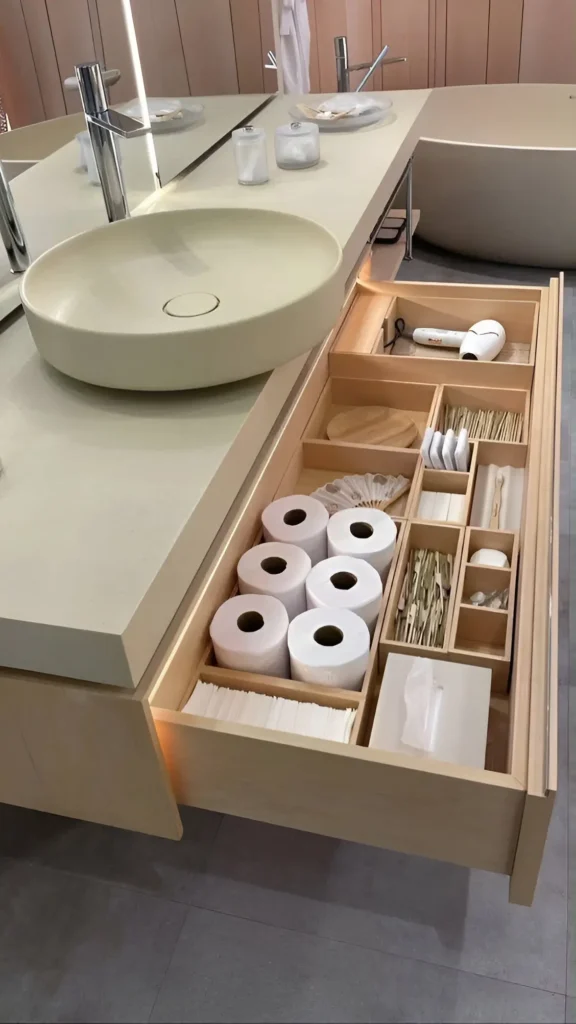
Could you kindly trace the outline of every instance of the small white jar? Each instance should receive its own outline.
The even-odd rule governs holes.
[[[307,168],[316,165],[320,159],[320,135],[318,125],[311,123],[292,122],[278,127],[275,133],[275,146],[276,160],[278,167],[286,170]]]
[[[237,172],[238,183],[245,185],[256,185],[266,183],[269,179],[267,154],[266,135],[264,129],[250,125],[232,131],[232,140]]]

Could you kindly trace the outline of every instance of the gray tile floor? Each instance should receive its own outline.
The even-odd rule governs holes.
[[[569,634],[576,603],[570,608],[570,538],[576,502],[570,471],[570,431],[574,421],[576,276],[570,278],[566,306],[561,611],[560,789],[536,900],[531,909],[508,906],[504,878],[205,812],[184,811],[185,839],[178,844],[0,805],[0,1021],[117,1022],[549,1022],[576,1021],[576,953],[568,917],[569,851],[576,849],[576,743],[569,759],[568,736],[576,731],[576,691],[570,687]],[[547,280],[546,272],[467,262],[418,246],[416,261],[402,269],[404,279],[533,283]],[[576,877],[576,864],[570,863],[572,887]]]

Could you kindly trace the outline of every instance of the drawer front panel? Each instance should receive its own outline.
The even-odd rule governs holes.
[[[492,773],[474,772],[450,774],[451,765],[437,765],[435,770],[420,770],[410,758],[397,757],[392,765],[372,751],[309,740],[304,747],[298,738],[283,734],[263,736],[261,730],[222,725],[184,715],[156,710],[154,718],[179,802],[289,827],[447,861],[466,866],[509,874],[512,868],[524,802],[524,790],[512,779]]]

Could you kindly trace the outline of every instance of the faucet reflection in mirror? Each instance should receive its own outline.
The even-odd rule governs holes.
[[[102,188],[107,215],[110,222],[121,220],[130,216],[125,187],[114,136],[126,139],[143,136],[151,129],[138,119],[109,108],[99,62],[87,62],[75,67],[84,112]]]
[[[11,190],[0,160],[0,236],[4,244],[8,257],[11,272],[15,274],[24,272],[30,264],[30,258],[21,225],[17,215]]]

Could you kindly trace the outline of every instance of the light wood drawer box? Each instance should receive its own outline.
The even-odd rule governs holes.
[[[548,289],[383,283],[373,294],[360,283],[337,331],[312,361],[305,385],[274,434],[206,560],[190,599],[138,689],[131,694],[6,671],[0,672],[0,800],[175,838],[182,832],[177,802],[503,873],[511,876],[510,899],[529,904],[533,897],[556,788],[557,585],[560,333],[558,281]],[[258,539],[260,512],[276,495],[305,492],[348,472],[403,473],[411,482],[410,491],[390,510],[398,525],[398,540],[362,693],[314,689],[218,669],[210,661],[207,630],[215,608],[233,592],[238,557]],[[510,464],[526,467],[522,534],[497,538],[511,553],[510,583],[511,609],[477,650],[467,598],[475,578],[467,561],[471,552],[496,540],[468,527],[441,527],[417,521],[417,500],[424,474],[416,440],[411,450],[328,442],[324,427],[332,414],[346,405],[385,404],[411,411],[420,430],[438,423],[446,395],[459,396],[466,388],[482,402],[493,392],[495,407],[524,411],[523,441],[506,447]],[[486,769],[462,768],[367,748],[372,711],[387,652],[394,648],[389,626],[406,548],[413,541],[439,543],[443,534],[455,559],[449,629],[441,655],[491,665],[494,675]],[[401,298],[460,318],[457,325],[479,319],[479,312],[518,324],[528,361],[520,363],[468,363],[410,355],[387,356],[373,350],[388,307]],[[181,711],[199,677],[242,689],[256,689],[358,709],[351,743],[341,744],[202,719]],[[495,441],[473,444],[473,465],[458,486],[470,505],[475,465],[496,458]],[[512,661],[512,692],[506,687]]]
[[[499,679],[493,690],[488,759],[494,770],[465,769],[372,750],[362,744],[388,644],[386,633],[394,605],[388,605],[380,644],[359,699],[354,744],[336,744],[202,719],[179,712],[198,678],[249,689],[252,681],[241,674],[205,667],[207,627],[215,607],[233,591],[237,558],[256,538],[261,510],[275,495],[306,492],[344,472],[403,472],[414,480],[407,504],[391,511],[402,518],[411,507],[423,468],[417,452],[327,442],[324,430],[329,414],[347,404],[385,402],[421,411],[420,428],[437,420],[443,395],[442,381],[427,382],[428,358],[416,359],[419,384],[391,385],[369,372],[380,355],[361,356],[365,379],[345,380],[350,357],[339,345],[357,316],[354,302],[334,345],[328,380],[325,356],[320,356],[296,408],[263,464],[209,573],[172,653],[151,694],[152,710],[177,797],[180,802],[511,875],[511,900],[528,903],[532,898],[555,791],[555,675],[547,670],[548,651],[555,658],[554,624],[551,632],[547,600],[535,601],[535,593],[549,593],[554,562],[545,512],[557,485],[555,428],[558,343],[558,282],[550,290],[466,288],[458,303],[465,318],[468,292],[472,295],[469,323],[484,302],[485,314],[506,318],[506,304],[531,310],[534,336],[530,335],[530,372],[513,379],[507,363],[504,382],[497,378],[498,364],[489,364],[492,380],[486,383],[486,364],[439,362],[459,369],[458,389],[492,389],[496,407],[525,411],[525,437],[518,458],[527,462],[525,511],[521,542],[513,685],[510,697]],[[406,522],[399,535],[397,559],[408,542],[408,531],[418,531],[418,544],[433,530],[451,533],[458,582],[451,593],[455,604],[452,631],[445,644],[454,649],[456,635],[465,652],[454,651],[456,660],[475,660],[465,645],[468,608],[462,603],[472,531]],[[492,669],[512,639],[506,615],[500,651],[497,645],[487,656]],[[389,576],[387,590],[393,597],[401,569],[399,562]],[[448,309],[454,288],[449,286],[440,307]],[[515,538],[499,538],[500,543],[515,552]],[[413,286],[419,297],[427,286]],[[442,285],[430,289],[443,297]]]

